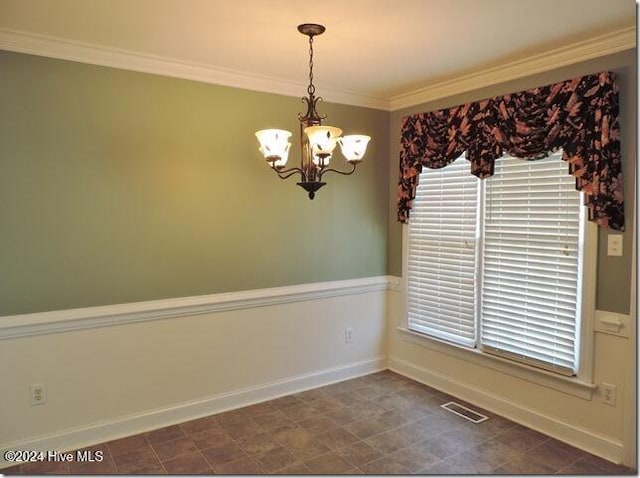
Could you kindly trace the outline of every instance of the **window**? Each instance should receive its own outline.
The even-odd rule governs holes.
[[[544,159],[533,161],[504,157],[496,160],[495,175],[487,180],[479,180],[470,174],[468,161],[462,157],[439,171],[425,168],[421,174],[408,228],[407,272],[408,318],[409,329],[449,342],[568,375],[575,375],[579,366],[582,266],[585,221],[580,194],[575,190],[575,182],[558,152]]]

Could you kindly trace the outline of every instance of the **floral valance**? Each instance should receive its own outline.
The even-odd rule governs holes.
[[[482,179],[494,174],[494,161],[505,153],[527,160],[540,159],[561,148],[563,152],[562,159],[568,163],[568,172],[576,178],[576,189],[585,193],[585,203],[589,212],[589,219],[604,227],[620,230],[624,230],[623,190],[618,113],[618,91],[615,73],[603,72],[528,90],[487,99],[436,111],[403,117],[400,158],[400,176],[398,190],[398,220],[407,223],[422,167],[443,168],[464,153],[471,164],[471,173]]]

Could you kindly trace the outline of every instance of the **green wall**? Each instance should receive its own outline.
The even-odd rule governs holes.
[[[597,308],[626,314],[629,310],[636,151],[636,58],[633,50],[392,112],[327,103],[319,105],[322,113],[348,133],[365,132],[373,137],[366,160],[351,177],[328,176],[328,183],[311,202],[293,180],[280,181],[259,156],[253,132],[266,127],[286,128],[298,135],[296,114],[304,108],[301,99],[2,51],[0,55],[0,316],[25,313],[390,274],[402,275],[402,232],[394,216],[401,118],[407,114],[428,111],[608,69],[619,73],[623,158],[624,162],[627,230],[624,235],[624,257],[606,257],[606,229],[599,232]],[[292,163],[299,157],[299,149],[293,140]]]
[[[254,132],[267,126],[288,129],[298,135],[297,113],[304,108],[299,99],[97,66],[0,51],[0,316],[25,313],[380,275],[386,274],[388,191],[389,112],[334,104],[321,104],[319,110],[328,115],[327,124],[339,125],[348,133],[365,132],[373,137],[367,157],[353,176],[327,175],[328,183],[311,202],[293,180],[280,181],[261,158]],[[293,148],[290,161],[297,162],[300,148]]]
[[[625,217],[626,229],[623,239],[624,256],[620,257],[610,257],[606,256],[607,234],[617,232],[603,229],[599,230],[598,270],[596,288],[596,305],[597,309],[629,314],[631,270],[633,266],[631,254],[633,233],[635,226],[634,218],[637,136],[637,103],[636,50],[624,52],[570,66],[517,80],[507,82],[392,112],[390,130],[389,195],[388,273],[392,275],[402,275],[402,229],[396,218],[396,194],[398,178],[398,163],[400,140],[400,126],[402,117],[416,113],[432,111],[486,98],[548,84],[587,74],[608,70],[617,72],[620,90],[620,104],[621,146],[622,150],[625,197]]]

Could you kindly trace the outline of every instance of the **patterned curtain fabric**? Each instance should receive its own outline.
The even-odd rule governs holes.
[[[398,221],[407,222],[422,167],[443,168],[464,153],[471,164],[471,173],[482,179],[494,174],[494,161],[505,153],[527,160],[541,159],[559,148],[563,148],[563,160],[568,163],[568,172],[576,178],[576,189],[585,193],[585,203],[589,212],[589,219],[601,226],[624,231],[623,190],[618,113],[618,89],[615,74],[608,71],[554,84],[427,113],[416,114],[403,118],[400,159],[400,176],[398,190]]]

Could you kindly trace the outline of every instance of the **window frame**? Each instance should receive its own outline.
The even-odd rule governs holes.
[[[593,382],[594,361],[595,282],[596,276],[598,229],[596,224],[586,219],[586,209],[581,201],[580,214],[585,216],[582,227],[578,273],[581,277],[578,293],[581,300],[579,306],[580,323],[576,338],[578,351],[577,358],[577,371],[575,376],[567,376],[484,352],[480,344],[475,349],[459,345],[409,329],[408,318],[408,262],[409,224],[402,224],[402,320],[398,329],[407,341],[489,368],[530,381],[586,399],[591,399],[592,393],[596,386]],[[479,209],[484,207],[484,197],[479,202]],[[477,268],[476,274],[480,274],[481,269]],[[490,177],[481,181],[491,181]],[[575,194],[582,194],[578,190]]]

